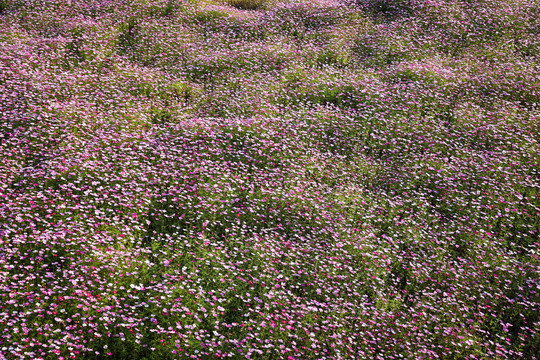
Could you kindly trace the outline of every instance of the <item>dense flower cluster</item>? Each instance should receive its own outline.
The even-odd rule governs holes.
[[[540,4],[534,0],[310,0],[281,2],[237,0],[227,2],[176,0],[0,0],[0,357],[10,359],[396,359],[535,359],[540,351],[540,109]]]

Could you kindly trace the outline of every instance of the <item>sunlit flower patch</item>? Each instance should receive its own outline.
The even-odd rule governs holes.
[[[540,350],[540,244],[539,49],[540,9],[536,1],[404,1],[400,0],[340,1],[175,1],[54,1],[0,0],[0,358],[13,359],[465,359],[536,359]]]

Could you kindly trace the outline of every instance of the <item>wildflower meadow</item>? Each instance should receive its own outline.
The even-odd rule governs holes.
[[[115,359],[119,360],[216,359],[307,360],[314,359],[540,359],[540,0],[0,0],[0,359]]]

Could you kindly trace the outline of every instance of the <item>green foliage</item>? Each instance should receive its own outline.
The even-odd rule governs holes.
[[[224,0],[227,4],[241,10],[259,10],[264,8],[266,4],[267,0]]]
[[[66,49],[73,59],[75,66],[77,66],[81,63],[85,62],[87,60],[86,57],[86,53],[84,49],[84,43],[80,38],[76,37],[75,37],[66,45]]]
[[[377,20],[390,21],[394,21],[398,19],[412,16],[414,13],[414,2],[407,0],[356,0],[356,3],[360,5],[363,11]]]
[[[120,25],[119,32],[118,42],[119,50],[120,54],[129,54],[133,57],[135,56],[134,53],[137,42],[137,37],[139,29],[138,21],[135,17],[131,17],[125,22]]]
[[[164,5],[160,6],[152,6],[150,9],[150,14],[157,17],[172,17],[179,8],[179,5],[178,0],[168,0]]]
[[[12,2],[11,0],[0,0],[0,15],[4,13],[8,9]]]
[[[208,23],[226,18],[230,15],[229,14],[225,12],[216,10],[204,10],[202,11],[196,12],[193,19],[201,23]]]

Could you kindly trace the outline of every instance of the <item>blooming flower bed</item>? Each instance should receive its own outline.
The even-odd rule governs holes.
[[[212,1],[0,0],[0,358],[13,359],[438,359],[536,359],[540,351],[540,170],[539,54],[540,6],[537,0],[398,0]]]

